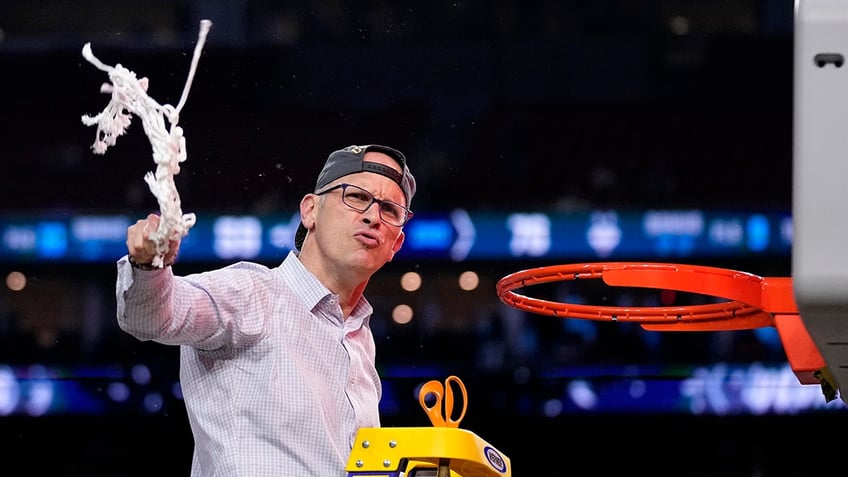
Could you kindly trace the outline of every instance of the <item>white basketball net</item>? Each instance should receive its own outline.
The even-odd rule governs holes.
[[[161,268],[171,240],[178,240],[185,236],[196,221],[195,214],[182,214],[180,198],[174,182],[174,176],[180,173],[180,164],[186,160],[187,156],[182,128],[178,126],[179,114],[187,98],[205,40],[212,23],[208,20],[201,20],[200,30],[189,73],[178,107],[159,104],[147,95],[148,78],[137,79],[136,74],[118,64],[113,67],[104,64],[93,55],[89,42],[85,44],[82,51],[84,58],[101,70],[108,73],[111,84],[105,82],[101,87],[101,92],[111,93],[111,100],[103,111],[95,116],[82,115],[82,122],[88,126],[97,125],[96,138],[92,146],[93,153],[103,155],[109,146],[114,146],[118,137],[125,133],[130,124],[132,115],[139,117],[153,149],[153,159],[157,166],[155,172],[148,172],[144,178],[160,207],[160,222],[157,230],[149,236],[156,244],[158,254],[154,257],[153,266]],[[170,129],[166,128],[166,119],[170,125]]]

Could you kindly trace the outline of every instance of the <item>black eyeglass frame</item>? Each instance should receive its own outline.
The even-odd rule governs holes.
[[[342,192],[341,197],[343,204],[352,209],[362,213],[366,212],[374,203],[378,203],[378,214],[381,220],[388,225],[399,227],[404,227],[415,214],[410,209],[393,201],[376,198],[373,193],[357,185],[346,183],[341,183],[319,192],[315,192],[316,195],[323,195],[341,188]],[[370,200],[366,206],[361,209],[350,204],[345,199],[348,187],[352,187],[371,197]],[[401,224],[392,223],[384,218],[382,204],[390,204],[399,208],[405,212],[404,219]]]

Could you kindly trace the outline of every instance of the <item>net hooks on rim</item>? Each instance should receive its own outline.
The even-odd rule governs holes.
[[[497,284],[497,294],[504,303],[515,308],[544,315],[607,321],[637,322],[647,330],[730,330],[749,329],[773,325],[773,312],[798,313],[791,295],[791,279],[776,277],[768,278],[730,269],[693,265],[640,262],[598,262],[546,266],[519,271],[503,277]],[[601,278],[609,286],[663,289],[709,295],[725,299],[718,303],[678,306],[632,307],[566,303],[530,297],[516,292],[517,289],[543,283]]]
[[[828,402],[834,398],[834,384],[826,363],[800,317],[794,297],[791,277],[762,277],[750,273],[721,268],[693,265],[641,262],[598,262],[547,266],[523,270],[503,277],[496,285],[497,294],[504,303],[514,308],[544,315],[607,321],[637,322],[644,329],[652,331],[704,331],[741,330],[772,326],[777,329],[790,365],[801,384],[820,384]],[[709,295],[727,300],[719,303],[685,306],[631,307],[572,304],[530,297],[517,293],[517,289],[543,283],[601,278],[609,286],[661,289]]]

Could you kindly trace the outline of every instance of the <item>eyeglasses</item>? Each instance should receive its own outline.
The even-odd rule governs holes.
[[[367,211],[373,203],[378,203],[379,216],[382,221],[390,225],[400,227],[404,226],[414,214],[409,209],[394,202],[375,198],[373,194],[362,188],[348,183],[342,183],[315,194],[317,195],[323,195],[338,189],[342,189],[342,200],[345,205],[361,213]]]

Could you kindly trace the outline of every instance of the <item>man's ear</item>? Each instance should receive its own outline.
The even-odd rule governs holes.
[[[395,241],[392,247],[392,255],[391,253],[390,262],[392,258],[393,259],[395,254],[400,250],[405,239],[405,232],[401,231]]]
[[[317,206],[318,197],[314,194],[306,194],[302,199],[300,203],[300,213],[301,221],[306,229],[310,230],[313,228],[315,221],[314,213]]]

